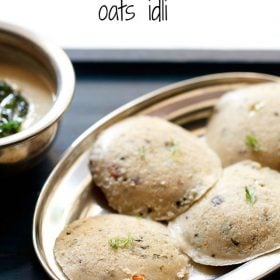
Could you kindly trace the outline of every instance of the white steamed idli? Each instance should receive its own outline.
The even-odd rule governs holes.
[[[245,159],[250,159],[259,162],[276,170],[280,170],[280,83],[266,83],[242,88],[225,94],[219,101],[216,107],[208,125],[206,137],[209,145],[220,156],[223,166],[227,166]]]
[[[196,262],[205,265],[219,266],[236,264],[244,262],[280,248],[280,173],[268,168],[264,168],[258,163],[250,161],[243,161],[225,169],[222,179],[199,201],[195,204],[186,212],[170,223],[169,227],[173,237],[177,238],[182,250]]]
[[[54,252],[57,262],[67,277],[71,280],[160,280],[164,279],[169,280],[178,280],[188,279],[188,270],[189,268],[188,257],[180,253],[170,238],[166,226],[152,221],[121,215],[111,215],[98,216],[76,221],[65,228],[56,240]]]
[[[188,209],[193,202],[197,200],[215,184],[221,175],[221,166],[220,161],[214,152],[192,134],[184,129],[165,120],[156,117],[142,116],[129,118],[114,125],[105,130],[98,138],[94,144],[90,160],[90,169],[96,185],[102,189],[111,207],[120,213],[145,216],[158,220],[169,220]]]

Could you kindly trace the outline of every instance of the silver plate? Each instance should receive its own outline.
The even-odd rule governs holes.
[[[252,84],[275,81],[279,81],[278,77],[264,74],[250,73],[229,73],[205,76],[181,82],[158,90],[127,104],[96,123],[80,136],[70,147],[51,174],[44,186],[38,200],[34,215],[33,230],[33,242],[38,257],[47,273],[54,279],[66,279],[56,262],[53,253],[54,241],[64,227],[76,219],[107,213],[110,211],[101,193],[93,185],[90,173],[88,169],[88,163],[91,146],[95,138],[103,129],[127,117],[139,114],[155,115],[169,120],[183,126],[199,136],[204,134],[206,122],[217,99],[227,91]],[[210,267],[194,264],[190,276],[190,280],[214,279],[218,277],[225,279],[259,279],[280,267],[280,252],[278,251],[249,262],[237,267]]]

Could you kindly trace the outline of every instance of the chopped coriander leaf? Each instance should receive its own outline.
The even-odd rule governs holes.
[[[257,139],[255,135],[247,135],[245,141],[247,148],[249,148],[251,150],[256,152],[261,150],[261,146]]]
[[[165,142],[165,147],[170,151],[172,155],[175,155],[177,153],[178,149],[178,144],[174,139],[170,139],[172,140]]]
[[[6,82],[0,80],[0,138],[16,133],[20,130],[22,122],[23,122],[28,112],[29,105],[25,98],[21,95],[20,91],[17,90]]]
[[[112,246],[110,247],[116,250],[120,248],[121,249],[126,249],[132,244],[134,240],[133,239],[129,234],[128,236],[124,238],[118,237],[111,238],[109,241],[109,245]]]
[[[246,185],[245,190],[245,194],[246,202],[252,205],[256,202],[257,198],[255,194],[255,191],[253,189],[249,189]]]
[[[21,122],[17,121],[9,121],[5,123],[0,123],[0,137],[4,137],[18,132],[21,126]]]
[[[13,88],[6,82],[2,80],[0,80],[0,96],[6,95],[12,92],[13,92]]]
[[[145,146],[140,147],[138,150],[138,154],[139,156],[143,161],[146,157],[146,150]]]

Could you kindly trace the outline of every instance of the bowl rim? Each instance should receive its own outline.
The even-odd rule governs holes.
[[[71,102],[74,94],[75,86],[75,73],[72,64],[64,51],[58,47],[50,43],[40,36],[22,27],[1,21],[0,22],[0,32],[6,33],[9,35],[17,37],[29,42],[41,52],[44,53],[55,74],[56,81],[57,85],[56,90],[56,97],[52,107],[41,119],[26,129],[12,135],[6,137],[0,138],[0,148],[6,147],[12,145],[22,142],[39,134],[40,132],[45,130],[57,121],[67,109]]]

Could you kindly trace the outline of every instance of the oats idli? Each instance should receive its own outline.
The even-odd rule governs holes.
[[[170,238],[166,226],[156,222],[128,216],[109,214],[108,215],[98,216],[76,221],[65,228],[56,240],[54,252],[57,262],[67,277],[71,280],[149,280],[183,280],[188,279],[189,258],[179,252]]]
[[[155,220],[169,220],[188,209],[193,202],[197,200],[217,182],[221,173],[221,164],[218,157],[206,144],[186,130],[163,119],[146,116],[138,116],[126,119],[106,129],[97,139],[93,147],[90,160],[90,168],[95,184],[102,189],[111,207],[121,213],[135,215],[147,216]]]
[[[195,204],[186,212],[169,224],[170,229],[173,237],[177,238],[182,250],[197,263],[206,265],[219,266],[236,264],[244,262],[280,248],[280,189],[279,185],[280,179],[280,173],[267,167],[263,167],[258,163],[251,161],[244,161],[228,167],[224,171],[222,179],[199,201]]]
[[[280,170],[280,83],[265,83],[246,87],[225,94],[219,101],[209,122],[206,136],[208,145],[220,156],[223,166],[227,166],[236,162],[247,159],[257,161],[276,170]]]

